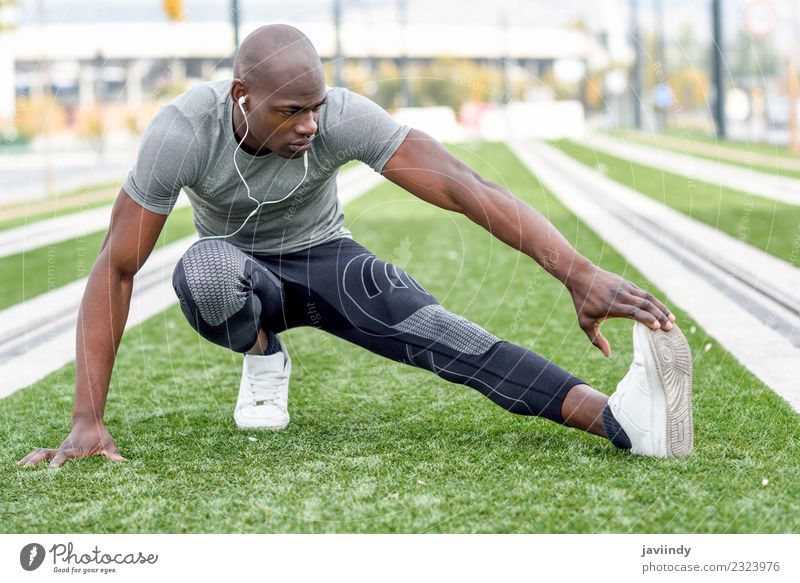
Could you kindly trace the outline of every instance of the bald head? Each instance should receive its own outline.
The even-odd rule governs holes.
[[[259,28],[246,37],[239,47],[234,66],[234,76],[242,80],[249,89],[268,94],[272,94],[297,91],[307,93],[309,88],[313,91],[325,84],[321,61],[312,43],[300,30],[286,24],[271,24]]]
[[[285,158],[301,157],[311,146],[311,141],[317,133],[318,125],[327,96],[327,91],[321,61],[310,40],[296,28],[281,23],[260,27],[244,39],[239,49],[234,66],[235,77],[231,83],[230,98],[239,107],[233,107],[232,120],[236,137],[241,144],[257,152],[272,151]]]

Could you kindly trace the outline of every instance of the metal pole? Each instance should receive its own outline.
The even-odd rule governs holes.
[[[655,0],[655,8],[657,23],[657,57],[663,69],[666,70],[665,39],[665,26],[664,17],[663,0]]]
[[[506,104],[510,99],[511,91],[511,87],[509,71],[509,62],[510,60],[508,34],[509,36],[509,21],[506,7],[500,10],[500,26],[503,36],[503,47],[501,57],[502,92],[497,101],[501,104]]]
[[[333,5],[333,13],[335,32],[335,44],[334,67],[334,82],[335,86],[341,87],[344,83],[343,79],[342,62],[341,35],[341,0],[334,0]]]
[[[406,43],[407,37],[407,0],[398,0],[397,9],[398,7],[398,17],[402,38],[402,44],[401,53],[399,61],[399,69],[401,80],[401,107],[407,107],[411,106],[411,93],[408,66],[407,47]]]
[[[43,149],[45,197],[50,198],[55,192],[55,175],[53,161],[53,151],[50,124],[51,111],[55,102],[51,90],[51,82],[49,55],[45,44],[41,55],[40,70],[43,98],[48,102],[48,112],[44,115],[42,131],[44,140]],[[40,28],[46,32],[47,20],[47,13],[45,0],[38,0],[37,7]]]
[[[639,28],[638,0],[630,0],[631,20],[630,24],[632,37],[635,51],[635,59],[633,80],[633,100],[634,126],[638,129],[642,129],[643,90],[644,85],[643,78],[643,59]]]
[[[725,101],[725,89],[723,75],[723,66],[722,62],[723,54],[723,44],[721,0],[712,0],[712,9],[713,13],[712,18],[713,23],[712,38],[713,43],[712,50],[712,74],[715,91],[714,116],[717,138],[722,139],[726,138]]]
[[[234,59],[238,50],[240,42],[240,27],[239,4],[238,0],[231,0],[231,17],[233,29],[234,37]]]
[[[795,68],[794,58],[790,55],[787,62],[788,89],[790,105],[789,110],[790,114],[789,133],[789,148],[792,152],[796,152],[800,151],[800,140],[798,134],[798,108],[797,103],[800,96],[800,88],[798,84],[797,72]]]
[[[796,2],[792,4],[792,14],[795,32],[794,39],[794,46],[789,48],[788,71],[788,86],[790,105],[790,126],[789,147],[792,152],[800,152],[800,133],[798,115],[798,99],[800,99],[800,85],[798,82],[798,72],[796,68],[797,61],[800,56],[800,51],[798,48],[800,41],[800,19],[798,19],[798,8]]]
[[[655,0],[655,7],[657,26],[657,57],[659,61],[662,74],[662,78],[659,82],[666,84],[668,81],[668,69],[666,61],[665,42],[665,30],[663,4],[663,0]],[[660,111],[659,115],[661,131],[666,131],[667,119],[669,108],[664,106]]]

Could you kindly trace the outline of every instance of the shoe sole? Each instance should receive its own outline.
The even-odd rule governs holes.
[[[235,423],[238,429],[247,431],[251,430],[272,431],[280,431],[285,429],[290,424],[288,422],[284,424],[279,426],[250,426],[242,425]]]
[[[692,454],[694,433],[692,404],[692,362],[691,351],[685,337],[678,326],[674,324],[670,330],[646,328],[649,346],[665,396],[666,404],[666,452],[668,457],[681,457]]]

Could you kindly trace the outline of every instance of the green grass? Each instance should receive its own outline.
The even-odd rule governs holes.
[[[800,232],[800,207],[790,205],[747,193],[725,188],[664,171],[656,167],[640,165],[621,158],[568,141],[558,141],[554,145],[578,161],[592,168],[600,169],[604,175],[693,218],[800,267],[800,254],[798,247]]]
[[[87,276],[90,272],[106,234],[104,230],[98,232],[64,241],[0,259],[0,281],[4,282],[0,290],[0,310]],[[180,238],[191,235],[194,231],[191,208],[186,207],[175,210],[171,213],[156,244],[156,250]]]
[[[110,206],[119,189],[112,189],[118,186],[118,182],[106,183],[108,184],[97,185],[68,192],[58,197],[57,201],[52,201],[57,205],[54,209],[41,212],[34,212],[13,218],[0,221],[0,230],[10,229],[43,220],[56,218],[102,206]],[[80,204],[69,206],[79,198],[103,190],[109,190],[109,196],[101,200],[90,200]],[[43,202],[38,200],[27,203],[18,203],[3,210],[23,208]]]
[[[692,131],[688,133],[676,128],[668,130],[667,134],[674,137],[683,138],[699,142],[726,147],[734,148],[746,151],[789,158],[800,159],[800,155],[789,150],[787,147],[773,144],[725,139],[721,140],[713,136],[700,132]]]
[[[26,216],[20,216],[4,221],[0,221],[0,230],[4,230],[22,226],[43,220],[52,219],[82,211],[88,210],[103,206],[111,206],[113,203],[113,196],[107,200],[100,200],[73,207],[55,209],[51,211],[36,213]]]
[[[783,161],[799,161],[800,157],[785,148],[763,144],[750,144],[732,141],[719,141],[709,137],[692,134],[684,136],[680,134],[667,134],[671,137],[681,139],[687,142],[687,147],[676,147],[663,140],[658,140],[658,134],[649,135],[647,139],[634,132],[611,132],[612,137],[625,139],[691,156],[725,164],[751,169],[774,175],[800,179],[800,171],[784,167]],[[722,148],[733,149],[765,156],[772,156],[774,161],[769,166],[754,160],[743,161],[729,158],[723,150],[713,155],[691,148],[692,142]],[[649,138],[654,138],[655,142]]]
[[[800,513],[800,424],[795,413],[704,333],[687,314],[671,305],[694,350],[696,455],[678,460],[643,459],[616,450],[605,440],[537,418],[512,415],[470,388],[448,383],[426,371],[391,362],[315,329],[301,328],[282,333],[293,359],[289,429],[273,434],[238,432],[231,417],[239,385],[241,357],[201,339],[186,323],[177,305],[130,331],[123,338],[112,381],[106,421],[127,461],[115,464],[98,457],[71,462],[60,469],[18,467],[14,462],[35,447],[55,447],[68,433],[74,378],[74,364],[0,402],[0,479],[3,485],[0,531],[11,532],[797,532]],[[615,353],[605,360],[579,330],[568,293],[531,260],[502,244],[463,217],[429,206],[388,182],[347,206],[347,222],[356,239],[385,259],[400,263],[447,307],[504,338],[542,353],[608,393],[631,364],[630,320],[611,320],[602,325]],[[543,189],[502,145],[487,144],[456,152],[486,177],[501,182],[542,211],[587,257],[664,296]]]

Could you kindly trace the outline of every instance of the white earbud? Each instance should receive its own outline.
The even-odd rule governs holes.
[[[242,106],[246,101],[246,97],[247,96],[243,95],[238,100],[239,105]]]

